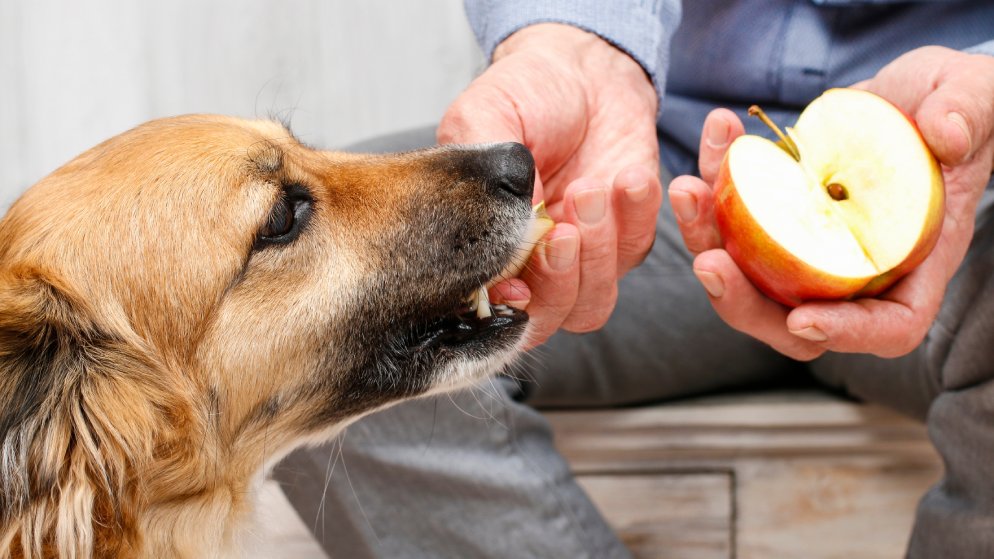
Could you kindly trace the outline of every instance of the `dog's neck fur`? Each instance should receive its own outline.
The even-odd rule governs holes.
[[[234,558],[242,555],[241,551],[247,537],[247,530],[255,522],[254,513],[258,492],[269,469],[298,444],[277,444],[271,441],[290,438],[278,434],[280,425],[260,427],[260,433],[240,432],[236,439],[217,431],[218,423],[212,421],[204,436],[205,444],[199,444],[190,437],[175,442],[171,454],[152,466],[145,481],[152,490],[147,493],[156,495],[156,501],[142,504],[135,518],[139,533],[145,535],[135,559],[169,557],[197,559],[204,557]],[[253,438],[265,436],[262,429],[269,430],[269,445],[244,444]],[[337,433],[336,429],[314,438],[324,440]],[[205,448],[219,449],[217,453],[205,452]]]
[[[132,451],[121,464],[90,464],[77,447],[69,449],[69,467],[64,469],[50,498],[37,501],[14,522],[20,527],[4,526],[0,533],[0,550],[9,548],[12,559],[62,557],[68,552],[78,557],[133,559],[239,557],[247,526],[251,526],[256,497],[264,472],[297,445],[269,445],[263,448],[250,442],[263,433],[241,432],[233,437],[209,411],[189,411],[176,414],[176,407],[146,423],[156,426],[144,435],[151,444],[129,444]],[[57,507],[61,510],[58,525],[39,526],[32,524],[30,516],[41,508]],[[279,427],[269,426],[271,440],[288,439]],[[111,472],[112,479],[101,479],[98,471]],[[338,430],[315,437],[324,440]],[[87,435],[73,433],[72,439],[81,439]],[[33,546],[31,540],[40,538],[41,546]]]

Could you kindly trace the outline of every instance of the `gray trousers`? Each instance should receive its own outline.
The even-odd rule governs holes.
[[[332,558],[609,558],[630,556],[570,474],[567,464],[554,448],[550,428],[535,407],[599,407],[653,402],[751,385],[793,382],[802,375],[859,399],[880,403],[926,421],[932,440],[946,463],[945,477],[921,499],[907,555],[917,558],[994,558],[994,192],[990,186],[980,210],[973,246],[947,293],[941,312],[926,341],[912,354],[892,361],[863,355],[829,354],[807,365],[791,361],[758,342],[727,327],[714,312],[691,271],[692,257],[685,251],[668,204],[660,214],[656,244],[644,264],[623,278],[617,310],[605,328],[585,336],[561,333],[522,359],[508,374],[463,392],[406,402],[366,418],[349,427],[345,435],[325,447],[298,451],[287,458],[274,472],[297,511]],[[433,130],[421,130],[355,146],[358,151],[399,151],[433,144]]]

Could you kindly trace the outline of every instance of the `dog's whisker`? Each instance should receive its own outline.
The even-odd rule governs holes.
[[[370,520],[362,504],[351,478],[344,459],[342,461],[342,469],[351,491],[357,507],[366,524],[373,536],[377,547],[382,546],[382,541],[372,522]]]
[[[433,403],[432,418],[431,427],[428,438],[423,448],[422,456],[426,454],[430,448],[434,438],[438,412],[438,397],[432,399]]]
[[[325,479],[314,527],[312,530],[316,535],[318,523],[321,527],[320,539],[324,540],[325,532],[324,528],[326,525],[325,516],[327,496],[328,492],[335,469],[338,462],[343,457],[344,437],[347,436],[347,427],[339,436],[332,440],[326,468]]]

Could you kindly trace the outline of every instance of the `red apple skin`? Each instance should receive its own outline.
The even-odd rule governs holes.
[[[918,243],[903,262],[886,273],[874,277],[860,278],[845,278],[824,273],[800,260],[773,240],[757,222],[738,194],[731,175],[727,152],[714,185],[715,219],[726,250],[742,271],[758,289],[772,299],[790,307],[795,307],[806,301],[817,300],[834,300],[876,296],[885,291],[897,281],[916,267],[931,253],[939,238],[944,217],[944,184],[940,167],[933,156],[931,160],[932,200]]]
[[[758,223],[739,195],[731,177],[727,152],[714,185],[715,218],[725,249],[754,286],[773,300],[790,307],[795,307],[808,300],[832,300],[846,298],[858,292],[874,278],[842,278],[826,274],[800,260],[773,240]]]

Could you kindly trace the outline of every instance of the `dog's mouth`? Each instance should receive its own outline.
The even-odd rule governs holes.
[[[454,309],[422,324],[414,329],[414,347],[421,351],[436,348],[461,348],[473,345],[483,346],[499,340],[516,340],[528,320],[527,312],[505,305],[492,305],[488,296],[488,287],[503,279],[516,276],[521,270],[539,239],[552,228],[553,222],[544,209],[544,203],[534,207],[528,224],[504,269],[483,285],[460,297]]]
[[[450,312],[427,322],[415,329],[414,345],[417,351],[426,351],[443,348],[456,349],[472,348],[474,346],[485,347],[494,342],[516,339],[517,335],[525,326],[528,320],[527,312],[505,305],[493,305],[489,316],[480,316],[475,307],[464,301],[472,297],[466,297],[457,308]]]

